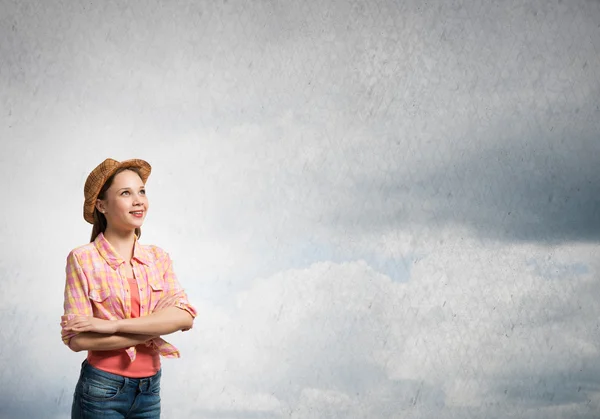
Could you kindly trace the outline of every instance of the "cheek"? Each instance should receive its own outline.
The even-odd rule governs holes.
[[[129,212],[131,207],[130,203],[125,200],[119,200],[119,202],[116,202],[114,206],[114,212],[120,214],[124,214]]]

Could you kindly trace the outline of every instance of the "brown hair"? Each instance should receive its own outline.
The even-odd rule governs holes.
[[[99,210],[94,206],[94,215],[93,213],[94,221],[90,241],[93,242],[97,237],[100,233],[104,233],[107,227],[107,222],[106,218],[104,214],[98,211]],[[126,170],[134,171],[138,176],[142,177],[138,168],[132,167],[118,168],[106,181],[100,190],[97,199],[105,199],[105,193],[110,187],[116,175]],[[139,240],[141,236],[141,229],[136,227],[135,233]]]

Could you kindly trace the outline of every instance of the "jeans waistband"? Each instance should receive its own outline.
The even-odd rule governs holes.
[[[161,368],[155,375],[147,377],[137,378],[126,377],[108,372],[98,369],[94,367],[88,363],[86,358],[82,363],[82,374],[87,372],[96,375],[100,376],[106,379],[121,383],[126,382],[139,383],[146,382],[151,384],[155,381],[160,379],[162,370]]]

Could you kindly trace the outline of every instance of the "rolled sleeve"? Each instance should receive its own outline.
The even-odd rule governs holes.
[[[197,310],[190,302],[187,295],[178,280],[174,272],[172,261],[169,255],[165,252],[162,259],[164,266],[163,285],[165,288],[165,294],[174,294],[180,291],[183,291],[182,295],[175,304],[176,307],[186,311],[195,319],[197,315]]]
[[[64,295],[64,313],[61,317],[61,335],[63,343],[68,346],[72,337],[73,337],[79,332],[65,331],[64,327],[64,323],[77,316],[92,316],[93,311],[88,296],[88,284],[76,254],[72,251],[67,257],[66,272],[66,281]]]

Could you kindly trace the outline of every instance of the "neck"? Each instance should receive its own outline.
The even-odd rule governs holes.
[[[112,229],[108,225],[104,233],[105,238],[112,244],[129,244],[133,245],[135,238],[135,230],[120,230]]]
[[[130,260],[133,254],[133,248],[135,240],[135,230],[128,230],[126,231],[111,229],[108,225],[104,234],[105,239],[126,259],[124,260]]]

